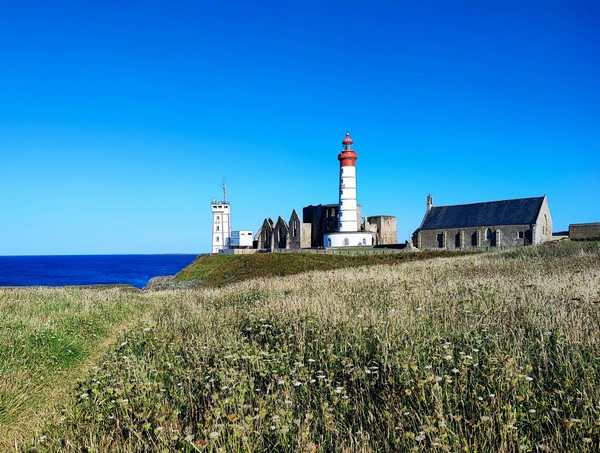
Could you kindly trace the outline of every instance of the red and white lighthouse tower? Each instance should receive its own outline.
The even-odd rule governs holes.
[[[343,148],[338,157],[340,163],[339,206],[339,232],[354,232],[358,231],[357,214],[356,179],[356,161],[358,157],[357,153],[353,149],[353,142],[348,131],[345,138],[342,142]]]
[[[325,234],[324,239],[325,247],[371,246],[374,242],[373,233],[361,230],[359,225],[357,205],[356,162],[358,155],[353,149],[353,141],[350,137],[350,133],[346,133],[346,137],[342,142],[343,147],[338,156],[340,164],[339,191],[338,230],[339,231]]]

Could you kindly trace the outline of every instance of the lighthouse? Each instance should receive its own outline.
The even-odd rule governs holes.
[[[340,163],[339,194],[339,232],[355,232],[358,230],[357,215],[356,187],[356,161],[358,157],[357,153],[353,149],[353,142],[348,131],[345,138],[342,142],[343,147],[341,153],[337,156]]]
[[[340,167],[339,180],[338,231],[324,235],[324,243],[326,247],[363,246],[371,246],[374,242],[372,233],[360,229],[358,220],[357,205],[356,162],[358,155],[353,148],[353,141],[347,131],[345,139],[342,142],[342,150],[338,155],[338,159]]]

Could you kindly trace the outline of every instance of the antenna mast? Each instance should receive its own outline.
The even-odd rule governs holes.
[[[223,191],[223,203],[226,203],[227,201],[227,187],[224,179],[221,186],[221,187]]]

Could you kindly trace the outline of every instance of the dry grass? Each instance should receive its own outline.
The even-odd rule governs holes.
[[[600,447],[600,246],[563,243],[556,247],[431,260],[401,264],[314,272],[283,278],[255,279],[216,289],[148,293],[140,296],[157,309],[126,334],[88,374],[72,395],[72,403],[28,444],[27,449],[39,451],[137,451],[142,450],[235,451],[597,451]]]

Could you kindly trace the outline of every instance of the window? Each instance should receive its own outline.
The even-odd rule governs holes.
[[[489,245],[493,247],[497,246],[498,241],[499,237],[499,234],[491,229],[492,228],[487,228],[485,232],[486,238],[489,242]]]
[[[216,220],[220,220],[220,216],[218,216],[217,215]]]
[[[476,231],[472,233],[471,238],[471,246],[476,247],[479,245],[478,231]]]
[[[524,239],[524,231],[519,231],[518,234],[518,238],[520,239]]]
[[[217,224],[216,229],[216,231],[219,231],[219,227]]]
[[[348,238],[344,238],[343,244],[345,245],[343,246],[349,246],[349,240]]]
[[[438,248],[443,248],[444,246],[444,235],[443,233],[439,233],[436,235],[436,239]]]
[[[332,239],[328,238],[328,247],[331,247],[331,240]]]
[[[455,236],[455,248],[461,248],[462,244],[461,238],[461,234],[459,231]]]
[[[366,245],[366,238],[363,238],[362,243],[364,245]]]
[[[216,236],[216,242],[219,242],[220,238],[219,236]]]

